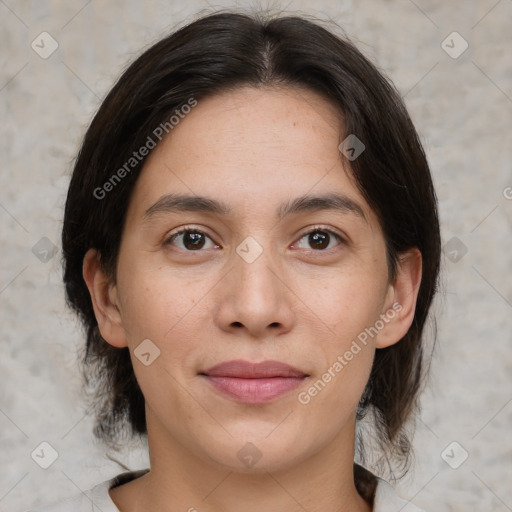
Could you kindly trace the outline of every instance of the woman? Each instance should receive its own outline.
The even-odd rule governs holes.
[[[227,12],[202,17],[152,46],[125,71],[102,105],[87,131],[70,183],[63,227],[66,297],[83,322],[87,331],[86,379],[96,388],[97,436],[114,445],[126,429],[148,441],[150,468],[118,476],[73,499],[40,510],[91,510],[91,502],[101,511],[319,511],[339,512],[401,510],[406,504],[387,482],[363,467],[366,439],[355,432],[365,414],[373,423],[380,447],[371,457],[405,469],[410,447],[404,428],[415,410],[422,381],[422,333],[438,280],[440,240],[435,193],[425,155],[399,94],[350,42],[301,17],[264,18]]]

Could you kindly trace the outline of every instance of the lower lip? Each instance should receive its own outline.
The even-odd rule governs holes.
[[[278,397],[287,393],[296,388],[304,381],[305,377],[282,377],[251,379],[228,377],[206,376],[204,377],[218,390],[228,396],[242,402],[252,404],[266,403]]]

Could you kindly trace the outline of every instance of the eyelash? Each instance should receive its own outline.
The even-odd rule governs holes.
[[[326,233],[338,240],[339,243],[333,248],[327,249],[305,249],[308,251],[318,253],[326,253],[331,251],[340,245],[346,244],[346,240],[342,236],[330,229],[320,226],[316,226],[300,236],[298,240],[299,241],[305,237],[314,233],[319,232]],[[186,227],[172,234],[164,241],[164,245],[171,245],[176,238],[183,234],[192,233],[200,234],[208,238],[213,241],[210,236],[200,229],[190,227]],[[186,252],[202,252],[201,249],[194,251],[195,250],[180,249]]]

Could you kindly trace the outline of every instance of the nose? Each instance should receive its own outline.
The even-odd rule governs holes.
[[[292,306],[294,296],[290,284],[286,282],[286,275],[280,265],[276,263],[275,258],[270,258],[270,250],[264,250],[255,261],[248,262],[237,253],[233,253],[233,265],[223,280],[217,299],[217,306],[215,312],[215,323],[224,331],[234,333],[244,331],[249,335],[255,338],[264,338],[273,337],[291,330],[295,316]]]

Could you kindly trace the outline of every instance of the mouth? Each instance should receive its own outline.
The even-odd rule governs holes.
[[[214,389],[223,395],[242,403],[253,404],[259,404],[271,401],[297,388],[309,375],[302,371],[290,365],[276,361],[269,360],[257,363],[241,360],[233,360],[216,365],[198,374],[211,384]]]

